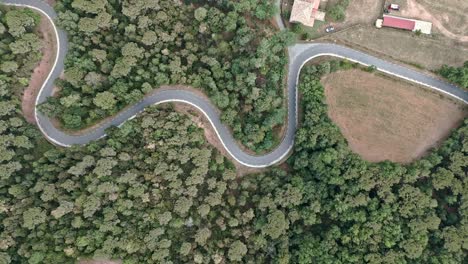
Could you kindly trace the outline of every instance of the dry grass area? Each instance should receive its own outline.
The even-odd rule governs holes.
[[[380,16],[382,12],[382,8],[385,0],[351,0],[347,8],[346,7],[345,20],[341,22],[332,23],[337,27],[341,29],[358,24],[363,24],[374,23],[376,19]],[[330,0],[326,1],[322,0],[320,7],[324,9],[334,6],[342,0]]]
[[[449,135],[452,129],[458,126],[468,114],[466,107],[431,91],[415,85],[378,74],[373,74],[356,69],[345,71],[335,72],[324,77],[322,81],[324,85],[330,118],[339,126],[351,149],[368,161],[375,162],[386,160],[403,163],[408,163],[422,156],[431,148],[435,146]]]
[[[462,42],[468,42],[468,16],[466,15],[468,11],[468,1],[464,0],[406,0],[406,8],[403,9],[401,13],[403,16],[415,18],[432,22],[434,28],[438,30],[442,34],[447,37]]]
[[[399,4],[401,8],[401,11],[392,11],[393,16],[394,15],[429,21],[433,23],[433,35],[442,35],[447,38],[462,42],[468,42],[468,16],[466,15],[468,11],[468,1],[464,0],[386,0],[387,4],[390,3]]]
[[[468,1],[464,0],[408,0],[408,5],[415,2],[415,3],[421,6],[432,14],[434,18],[441,22],[444,27],[451,32],[458,35],[463,35],[468,36]]]
[[[429,70],[435,70],[440,68],[443,64],[447,64],[455,66],[461,66],[468,58],[468,46],[451,40],[444,37],[418,36],[410,32],[387,28],[378,29],[371,25],[367,26],[363,25],[336,33],[323,39],[340,43],[356,48],[383,58],[391,59],[413,65],[418,65]]]
[[[359,24],[374,24],[377,18],[381,15],[382,11],[382,7],[384,3],[384,0],[351,0],[348,7],[346,10],[346,16],[344,21],[335,25],[339,29],[347,28],[348,27]]]

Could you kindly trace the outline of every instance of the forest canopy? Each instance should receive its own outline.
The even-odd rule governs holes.
[[[297,131],[294,152],[287,162],[288,169],[276,168],[260,173],[238,177],[233,165],[207,143],[202,130],[188,117],[174,111],[170,105],[149,108],[139,116],[120,127],[108,129],[108,137],[82,146],[59,148],[45,142],[37,129],[24,121],[19,108],[19,94],[28,82],[28,77],[40,57],[40,41],[33,31],[37,21],[27,12],[10,16],[21,18],[21,23],[7,23],[4,19],[11,11],[1,10],[0,31],[0,155],[0,263],[73,263],[79,258],[121,259],[125,263],[425,263],[462,263],[466,260],[467,244],[468,136],[468,120],[440,147],[433,150],[427,157],[406,166],[388,162],[368,163],[352,152],[338,128],[328,117],[320,77],[331,72],[350,68],[350,63],[334,61],[307,66],[303,69],[299,86],[304,112],[301,128]],[[102,6],[98,1],[74,1],[75,7],[101,14]],[[22,53],[14,52],[15,45],[27,41],[30,51]],[[198,11],[196,17],[204,17],[204,11]],[[109,100],[104,96],[97,102]],[[96,51],[99,57],[105,53]]]
[[[468,90],[468,61],[466,61],[463,66],[460,67],[456,67],[445,65],[440,69],[439,69],[438,73],[449,80],[450,81],[458,85],[466,90]]]
[[[75,0],[71,1],[58,1],[56,8],[59,14],[58,25],[68,33],[70,45],[65,64],[65,79],[56,83],[61,88],[58,98],[52,98],[40,108],[45,113],[60,120],[65,128],[78,129],[91,125],[142,99],[145,94],[164,85],[187,85],[201,89],[222,112],[222,121],[233,129],[234,136],[255,152],[272,148],[275,143],[274,128],[283,124],[285,116],[283,85],[287,61],[285,47],[293,41],[293,35],[286,31],[278,32],[269,19],[277,12],[272,0],[210,1],[161,1],[113,1],[99,0],[93,1]]]

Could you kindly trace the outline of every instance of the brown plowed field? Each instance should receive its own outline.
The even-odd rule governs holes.
[[[402,163],[408,163],[424,155],[430,149],[449,136],[451,130],[457,127],[468,114],[466,107],[428,89],[375,73],[370,73],[356,69],[329,74],[322,79],[324,85],[330,118],[338,125],[352,150],[368,161],[375,162],[386,160]]]

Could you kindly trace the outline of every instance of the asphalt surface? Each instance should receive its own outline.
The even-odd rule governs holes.
[[[38,126],[47,139],[58,145],[67,147],[76,144],[85,144],[91,141],[104,137],[106,129],[112,126],[119,126],[139,113],[147,106],[169,102],[181,102],[189,104],[195,107],[205,114],[213,126],[220,140],[228,152],[236,160],[247,167],[267,167],[282,161],[293,147],[295,134],[297,127],[297,111],[298,107],[297,84],[301,68],[307,61],[320,56],[332,56],[347,59],[365,65],[374,65],[380,71],[420,84],[448,95],[464,102],[468,103],[468,93],[453,85],[425,74],[366,54],[346,47],[327,43],[306,43],[294,45],[288,48],[289,54],[289,68],[287,93],[288,111],[287,128],[283,139],[279,146],[270,153],[260,156],[253,156],[244,152],[232,136],[231,132],[220,120],[217,109],[208,101],[191,92],[184,90],[170,90],[158,91],[146,97],[139,102],[127,108],[110,120],[102,123],[94,130],[82,135],[70,135],[58,129],[52,124],[51,120],[36,110],[36,118]],[[54,67],[43,86],[36,101],[36,105],[43,103],[53,93],[54,80],[58,78],[64,69],[64,61],[67,51],[67,36],[62,30],[56,29],[58,44],[57,59]],[[46,15],[52,20],[57,17],[55,11],[48,5],[40,0],[0,0],[0,3],[32,7]],[[276,20],[280,28],[284,28],[281,18],[277,15]],[[279,6],[279,0],[275,3]]]

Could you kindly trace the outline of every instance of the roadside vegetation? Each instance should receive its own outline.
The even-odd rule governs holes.
[[[466,61],[463,66],[459,67],[454,67],[446,65],[445,65],[440,69],[439,69],[438,73],[449,80],[450,81],[458,85],[466,90],[468,90],[468,61]]]
[[[274,128],[283,124],[286,112],[284,105],[283,82],[287,60],[284,48],[293,41],[290,32],[278,32],[269,20],[276,11],[272,1],[222,1],[216,2],[188,1],[184,4],[178,1],[109,1],[103,0],[91,1],[76,0],[72,1],[58,1],[56,8],[59,14],[58,25],[68,32],[70,46],[66,61],[65,78],[56,82],[61,91],[40,108],[43,113],[60,120],[67,129],[80,129],[91,125],[142,99],[144,95],[163,85],[182,84],[201,89],[222,112],[222,121],[233,130],[234,136],[253,151],[262,151],[272,148],[275,141]]]
[[[294,249],[292,253],[298,259],[292,259],[291,263],[388,263],[462,263],[465,257],[464,233],[468,223],[466,204],[467,188],[466,168],[468,123],[467,121],[439,148],[432,151],[427,157],[404,166],[389,162],[377,163],[368,163],[352,153],[337,126],[328,118],[323,89],[320,80],[328,66],[310,66],[303,70],[300,85],[304,115],[303,124],[296,134],[295,151],[289,162],[292,167],[292,175],[300,178],[304,188],[303,198],[298,210],[302,216],[308,216],[292,225],[293,230],[301,230],[291,234],[290,240]],[[331,65],[332,71],[339,67]]]
[[[40,16],[27,9],[11,9],[0,6],[0,95],[5,96],[10,96],[12,92],[16,94],[21,91],[23,87],[27,85],[31,70],[33,69],[41,57],[41,44],[38,36],[32,32],[35,27],[40,21]],[[18,89],[13,89],[13,87]]]
[[[170,107],[150,108],[136,118],[108,131],[108,137],[86,145],[62,148],[35,141],[41,136],[37,129],[26,123],[19,114],[19,103],[14,89],[26,86],[14,85],[27,82],[26,57],[36,55],[38,47],[21,54],[13,52],[15,45],[22,43],[37,23],[22,14],[27,23],[24,33],[16,34],[18,23],[0,22],[0,55],[3,61],[15,62],[19,66],[15,74],[0,68],[0,142],[0,245],[0,263],[73,263],[78,258],[119,259],[126,263],[432,263],[462,263],[466,257],[466,231],[468,223],[467,179],[468,125],[467,121],[440,147],[421,160],[404,166],[389,162],[371,163],[365,161],[351,151],[337,126],[328,118],[323,87],[319,81],[326,74],[350,66],[346,63],[333,62],[304,67],[299,86],[304,114],[301,127],[297,132],[293,155],[288,159],[289,170],[274,168],[264,173],[237,178],[232,164],[207,144],[202,131],[186,116],[173,112]]]

